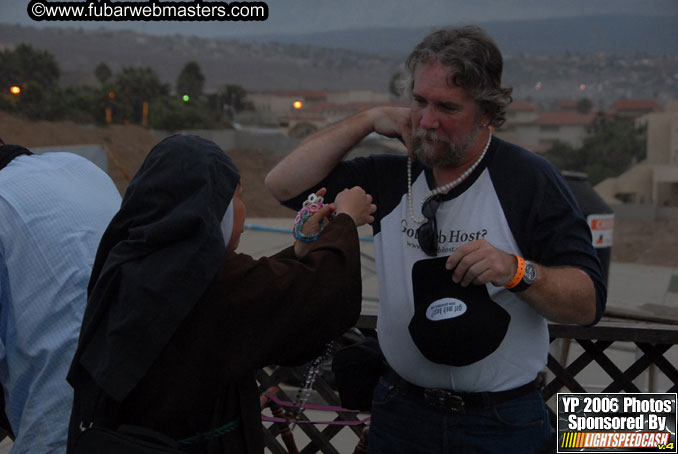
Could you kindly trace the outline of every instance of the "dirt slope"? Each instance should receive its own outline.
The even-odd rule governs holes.
[[[147,154],[164,136],[152,133],[143,128],[136,126],[113,125],[104,127],[84,126],[69,122],[35,122],[15,117],[0,111],[0,136],[5,142],[30,147],[65,145],[100,144],[107,148],[109,160],[109,174],[122,194],[127,186],[130,178],[134,176]],[[277,159],[251,150],[227,150],[240,170],[244,190],[244,197],[249,217],[293,217],[294,213],[278,204],[263,188],[263,177],[275,164]]]
[[[0,111],[0,137],[7,143],[13,143],[31,147],[58,145],[99,144],[106,146],[109,156],[109,174],[122,194],[129,180],[135,173],[152,147],[163,138],[137,126],[114,125],[105,127],[82,126],[71,122],[34,122],[12,116]],[[678,222],[659,221],[654,222],[631,221],[616,219],[611,260],[616,261],[669,266],[678,266]],[[249,217],[293,217],[294,212],[280,206],[263,188],[263,177],[275,164],[278,158],[253,150],[236,149],[228,151],[240,169],[244,191],[244,197]]]

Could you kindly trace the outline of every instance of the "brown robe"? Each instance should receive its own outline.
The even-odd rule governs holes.
[[[267,365],[298,365],[322,353],[325,343],[337,337],[356,323],[361,308],[361,281],[358,236],[352,219],[346,215],[339,215],[326,228],[303,260],[296,259],[291,247],[273,256],[256,260],[244,254],[228,253],[210,287],[183,323],[145,377],[120,405],[109,402],[119,424],[138,424],[157,430],[177,440],[211,430],[233,420],[239,420],[239,429],[210,441],[194,445],[185,451],[193,453],[260,453],[264,450],[258,398],[259,394],[253,372]]]

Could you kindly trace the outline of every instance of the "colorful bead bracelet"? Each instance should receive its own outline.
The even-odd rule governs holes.
[[[312,235],[303,234],[302,229],[305,222],[324,206],[323,197],[319,196],[312,192],[308,197],[295,219],[295,224],[293,230],[293,235],[295,239],[304,242],[312,242],[317,240],[319,235],[319,231]],[[324,222],[321,220],[319,224],[320,230],[324,227]]]

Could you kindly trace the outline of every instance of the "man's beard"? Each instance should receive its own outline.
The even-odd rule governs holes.
[[[475,124],[470,134],[464,137],[457,138],[452,140],[445,136],[438,136],[432,131],[418,128],[414,129],[414,133],[412,139],[412,146],[417,159],[425,165],[432,168],[441,168],[458,167],[462,161],[469,149],[476,141],[480,135],[482,128],[477,124]],[[427,139],[433,141],[432,143],[425,142],[421,139]]]

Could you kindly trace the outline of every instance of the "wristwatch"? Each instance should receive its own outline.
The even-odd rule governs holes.
[[[520,282],[509,290],[513,292],[521,292],[529,288],[533,284],[536,279],[537,275],[536,267],[534,263],[525,259],[525,268],[523,276]]]

